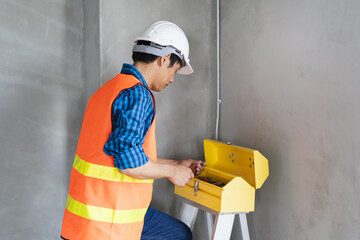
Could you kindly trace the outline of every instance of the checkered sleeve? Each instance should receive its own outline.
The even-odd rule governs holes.
[[[114,161],[115,167],[122,169],[134,168],[139,167],[147,163],[149,159],[144,152],[143,147],[144,139],[151,124],[153,113],[152,101],[150,92],[141,85],[137,85],[129,89],[123,90],[115,100],[112,106],[112,119],[113,129],[111,134],[103,149],[106,154],[110,156],[114,156]]]

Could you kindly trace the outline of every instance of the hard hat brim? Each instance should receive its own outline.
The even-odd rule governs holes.
[[[185,59],[185,61],[186,65],[177,71],[177,74],[185,75],[189,75],[193,73],[193,69],[190,64],[188,59]]]

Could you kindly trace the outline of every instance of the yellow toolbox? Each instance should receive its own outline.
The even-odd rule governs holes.
[[[185,187],[175,187],[175,193],[194,202],[221,213],[240,212],[247,212],[254,211],[255,199],[255,189],[259,189],[263,184],[269,174],[268,161],[259,151],[234,145],[227,144],[212,140],[204,139],[204,146],[206,166],[201,174],[192,179]]]

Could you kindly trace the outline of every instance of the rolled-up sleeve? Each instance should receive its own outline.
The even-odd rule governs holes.
[[[114,161],[115,167],[122,169],[134,168],[139,167],[147,163],[149,160],[144,151],[142,145],[143,145],[146,134],[150,127],[153,114],[153,107],[150,92],[141,85],[137,85],[132,88],[123,90],[115,100],[112,105],[112,122],[113,128],[108,140],[104,146],[104,152],[110,156],[114,156]]]

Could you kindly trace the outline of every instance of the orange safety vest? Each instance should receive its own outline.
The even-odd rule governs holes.
[[[85,113],[70,180],[69,191],[62,227],[62,238],[73,240],[133,240],[140,239],[143,226],[144,217],[152,197],[153,179],[147,180],[135,179],[120,173],[114,165],[114,159],[103,152],[103,148],[112,131],[112,103],[122,90],[130,88],[142,83],[133,76],[123,74],[119,74],[103,85],[90,99]],[[155,118],[144,140],[143,148],[146,155],[152,160],[156,161]]]

